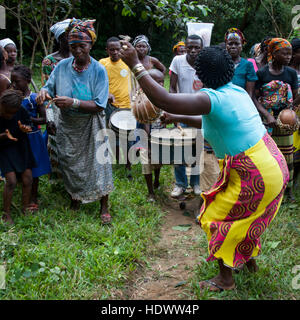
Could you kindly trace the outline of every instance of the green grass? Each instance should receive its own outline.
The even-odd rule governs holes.
[[[42,178],[40,191],[41,209],[38,213],[24,217],[17,210],[20,206],[21,191],[19,186],[14,198],[15,207],[12,213],[16,225],[12,228],[0,222],[0,264],[6,264],[6,290],[0,290],[0,299],[106,299],[116,290],[122,288],[129,276],[136,268],[138,264],[146,260],[148,250],[159,237],[159,227],[163,213],[159,204],[153,204],[146,201],[147,191],[140,165],[133,166],[134,180],[130,182],[126,177],[124,168],[118,165],[114,172],[114,179],[115,189],[110,196],[110,205],[114,223],[110,226],[102,226],[99,217],[99,203],[84,204],[79,212],[69,211],[69,200],[61,186],[49,184],[47,176]],[[164,189],[169,188],[170,168],[164,167],[161,181]],[[0,191],[3,191],[3,184],[0,185]],[[164,193],[159,196],[163,199]]]
[[[130,182],[125,176],[124,166],[116,165],[114,172],[115,189],[110,196],[110,205],[113,221],[112,226],[101,226],[98,213],[99,203],[84,204],[79,212],[70,211],[68,198],[61,185],[50,184],[47,177],[43,177],[40,190],[41,210],[36,214],[25,217],[19,213],[21,192],[20,185],[15,193],[13,215],[15,226],[11,228],[0,222],[0,264],[6,264],[6,290],[0,290],[0,299],[108,299],[114,297],[115,293],[125,288],[137,267],[142,263],[147,263],[153,251],[153,247],[160,237],[160,227],[164,213],[161,208],[173,181],[173,175],[171,166],[163,166],[161,177],[162,187],[158,202],[153,204],[146,201],[147,190],[140,165],[133,166],[134,179]],[[238,274],[234,274],[237,290],[220,293],[213,293],[206,291],[200,291],[198,284],[200,280],[212,278],[218,271],[217,264],[213,262],[206,262],[207,252],[206,234],[199,228],[198,244],[193,249],[199,252],[199,263],[195,262],[194,276],[188,284],[189,288],[188,298],[193,299],[259,300],[300,299],[299,289],[293,288],[293,280],[297,275],[291,272],[296,265],[300,265],[299,234],[299,209],[300,196],[297,192],[297,204],[292,205],[284,204],[276,217],[262,237],[262,252],[257,261],[260,269],[255,275],[244,270]],[[0,193],[3,189],[3,184],[0,184]]]
[[[161,190],[158,203],[151,204],[146,201],[147,190],[140,164],[133,166],[134,180],[128,181],[123,166],[114,166],[114,181],[115,189],[110,195],[110,208],[114,223],[110,226],[102,226],[99,219],[99,203],[83,205],[78,213],[69,210],[69,200],[62,185],[50,184],[47,177],[42,177],[40,185],[40,211],[33,215],[24,217],[20,213],[21,194],[20,185],[16,190],[13,201],[15,205],[12,212],[15,223],[15,227],[10,227],[0,222],[0,265],[6,265],[6,290],[0,290],[0,299],[108,299],[124,288],[140,264],[148,261],[153,251],[153,246],[160,237],[160,227],[164,213],[161,207],[173,181],[173,171],[171,166],[163,166],[161,176]],[[231,300],[248,299],[253,300],[300,299],[300,290],[293,288],[293,280],[297,275],[292,272],[293,268],[300,264],[300,218],[299,214],[300,194],[299,189],[297,193],[297,204],[289,205],[284,203],[276,217],[262,237],[262,252],[257,261],[260,268],[257,274],[251,274],[245,270],[234,276],[238,290],[219,293],[213,293],[199,290],[199,281],[212,278],[219,271],[215,262],[206,262],[207,254],[206,234],[199,228],[198,245],[193,249],[199,252],[199,264],[195,262],[194,276],[187,285],[190,289],[187,298],[194,299],[222,299]],[[39,75],[36,71],[35,76],[36,83],[39,83]],[[0,186],[1,195],[3,190],[3,182]],[[166,77],[166,88],[170,80]],[[0,197],[0,208],[2,208],[2,197]]]

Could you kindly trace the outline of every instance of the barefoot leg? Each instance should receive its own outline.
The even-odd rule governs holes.
[[[158,189],[160,185],[159,180],[160,172],[160,168],[156,169],[154,171],[155,178],[154,183],[154,189]]]
[[[30,202],[31,197],[32,185],[32,173],[31,169],[27,169],[21,174],[22,184],[22,210],[24,214]]]
[[[17,184],[17,180],[15,172],[10,172],[6,174],[5,175],[6,183],[5,183],[3,195],[3,211],[9,214],[11,209],[11,204],[14,190],[15,190]]]
[[[37,177],[38,178],[33,178],[32,188],[31,199],[31,203],[36,204],[38,203],[38,190],[39,182],[39,178]]]
[[[100,201],[100,217],[103,224],[110,224],[111,222],[111,216],[109,212],[108,203],[108,195],[107,195],[103,197],[102,198]]]

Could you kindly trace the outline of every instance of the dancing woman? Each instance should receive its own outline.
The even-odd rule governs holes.
[[[231,83],[234,72],[234,65],[230,55],[223,49],[219,47],[206,47],[199,54],[195,66],[196,71],[205,86],[197,94],[171,94],[154,82],[145,69],[136,67],[140,62],[135,50],[128,42],[124,42],[121,56],[124,61],[138,76],[140,85],[153,104],[172,114],[165,114],[166,122],[184,122],[193,127],[203,127],[205,138],[213,148],[220,161],[221,172],[218,180],[209,191],[202,193],[204,201],[198,217],[199,223],[207,235],[209,255],[207,261],[218,260],[220,273],[212,279],[200,282],[200,287],[215,291],[234,289],[235,285],[232,275],[232,268],[241,268],[244,264],[255,271],[257,267],[253,259],[261,252],[260,236],[264,232],[278,212],[289,177],[287,165],[284,157],[268,134],[261,120],[258,112],[250,97],[245,90]]]

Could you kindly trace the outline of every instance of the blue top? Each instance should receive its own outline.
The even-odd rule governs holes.
[[[252,100],[246,91],[240,87],[230,83],[220,87],[216,90],[204,88],[200,90],[209,96],[211,103],[211,110],[209,114],[202,116],[202,126],[204,130],[204,137],[211,145],[217,157],[221,159],[228,155],[233,156],[247,150],[256,144],[264,135],[266,131],[259,114]]]
[[[36,118],[38,117],[37,107],[38,108],[36,101],[37,93],[30,93],[30,95],[24,98],[22,102],[22,106],[27,110],[31,118]],[[36,125],[32,124],[31,126],[33,131],[39,130],[38,129],[38,127]]]
[[[240,63],[236,66],[234,74],[232,81],[232,83],[245,89],[246,87],[246,82],[254,82],[258,79],[255,72],[253,64],[249,61],[243,58],[241,58]]]
[[[51,97],[55,97],[55,95],[75,98],[86,101],[92,100],[100,107],[105,108],[107,103],[109,90],[108,91],[109,83],[106,68],[91,57],[91,62],[87,70],[80,72],[75,71],[72,65],[74,57],[70,57],[59,62],[51,74],[43,89],[47,90]],[[78,110],[71,107],[65,111],[75,115],[79,112],[82,117],[83,113]]]

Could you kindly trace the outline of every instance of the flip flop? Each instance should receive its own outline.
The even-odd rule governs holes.
[[[207,280],[200,282],[200,284],[203,283],[203,284],[205,283],[204,287],[202,287],[202,289],[208,288],[210,292],[211,291],[216,292],[221,292],[225,290],[233,290],[235,288],[235,284],[232,285],[232,286],[225,288],[219,285],[215,282],[211,280]],[[200,287],[201,288],[201,284]]]
[[[24,213],[25,216],[27,213],[32,213],[30,214],[34,213],[39,210],[38,206],[34,204],[31,204],[27,206],[23,213]]]
[[[108,213],[103,213],[105,214],[101,214],[100,217],[103,225],[107,225],[111,223],[112,218],[110,214]]]
[[[32,203],[28,205],[26,209],[27,210],[32,211],[30,212],[37,211],[39,210],[39,208],[38,204]]]

